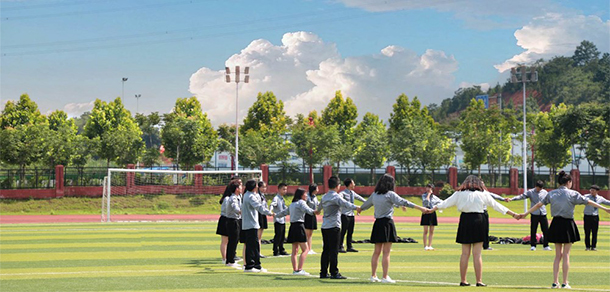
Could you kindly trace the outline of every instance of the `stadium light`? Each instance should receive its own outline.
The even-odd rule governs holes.
[[[124,83],[129,79],[125,77],[123,77],[122,80],[122,93],[121,98],[123,101],[124,97]]]
[[[239,140],[238,136],[239,132],[238,113],[238,91],[240,79],[240,66],[235,66],[235,75],[234,80],[236,84],[236,117],[235,140],[235,153],[234,160],[235,170],[239,170],[238,167],[238,162]],[[225,67],[225,77],[227,83],[231,83],[231,71],[229,67]],[[243,72],[244,76],[244,83],[249,83],[249,67],[245,67]]]
[[[535,67],[530,67],[530,72],[528,72],[526,66],[520,65],[522,66],[516,67],[511,69],[511,83],[517,83],[521,82],[523,85],[523,173],[524,193],[527,192],[527,156],[526,147],[527,143],[526,122],[526,82],[538,82],[538,75]],[[528,205],[527,200],[524,200],[524,212],[528,210]]]
[[[139,99],[141,96],[141,94],[136,94],[135,96],[137,103],[137,105],[136,114],[140,113],[139,112]]]

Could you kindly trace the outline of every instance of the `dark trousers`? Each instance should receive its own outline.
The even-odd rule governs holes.
[[[483,249],[488,249],[489,247],[489,216],[487,210],[484,210],[484,218],[486,226],[486,233],[483,244]]]
[[[274,255],[278,254],[280,252],[285,251],[283,244],[284,243],[285,235],[285,224],[275,222],[274,225],[274,230],[275,234],[274,236],[273,251]]]
[[[598,228],[599,226],[599,216],[588,215],[584,215],[584,222],[585,238],[585,242],[586,248],[596,248]],[[590,242],[590,236],[592,232],[592,239]]]
[[[335,275],[339,273],[338,266],[338,254],[340,235],[340,228],[336,227],[336,228],[325,229],[321,229],[323,238],[323,251],[321,257],[321,266],[320,275],[327,275],[330,265],[330,274]]]
[[[546,215],[531,215],[530,236],[531,236],[530,240],[530,244],[532,247],[536,247],[537,241],[536,236],[538,224],[539,224],[543,234],[543,244],[544,248],[549,246],[547,237],[548,225],[548,221]]]
[[[240,235],[241,225],[239,219],[231,219],[227,219],[228,241],[226,252],[226,262],[227,264],[235,262],[236,250],[239,241]]]
[[[344,247],[343,241],[344,243],[345,236],[347,233],[347,238],[346,245],[347,249],[352,249],[352,236],[354,231],[355,221],[355,217],[353,216],[347,216],[342,214],[341,217],[341,231],[340,248]]]
[[[244,234],[245,242],[245,269],[249,270],[253,268],[257,269],[261,269],[260,256],[260,247],[258,239],[258,229],[249,229],[247,230],[241,230]]]

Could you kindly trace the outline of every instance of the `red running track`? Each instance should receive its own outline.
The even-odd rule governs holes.
[[[101,222],[101,215],[0,215],[0,224],[47,223],[88,223]],[[219,215],[202,215],[193,214],[189,215],[111,215],[112,222],[118,222],[122,221],[131,222],[177,221],[218,221]],[[529,224],[529,218],[522,219],[518,221],[508,217],[506,218],[490,218],[490,224]],[[393,217],[394,221],[398,223],[419,223],[421,217]],[[459,223],[459,217],[438,217],[438,223]],[[374,216],[356,216],[356,221],[361,222],[374,222]],[[600,221],[600,225],[610,226],[610,221]],[[579,225],[584,224],[580,219],[575,222]],[[321,222],[322,217],[318,215],[318,222]],[[271,217],[268,218],[271,222]]]

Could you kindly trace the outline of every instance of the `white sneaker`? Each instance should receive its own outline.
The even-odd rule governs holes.
[[[311,274],[303,270],[299,270],[301,271],[293,271],[293,275],[305,276],[309,276]]]
[[[536,251],[536,247],[533,246],[529,249],[532,251]]]
[[[262,268],[258,270],[258,271],[262,273],[266,273],[269,271],[267,269],[263,268]]]
[[[571,286],[568,284],[562,284],[561,287],[563,289],[571,289]]]
[[[431,246],[429,246],[428,249],[429,250],[431,251],[435,249]]]
[[[428,246],[425,246],[424,250],[427,250],[425,251],[429,250],[429,247]]]
[[[552,248],[549,246],[545,247],[544,246],[543,250],[548,251],[552,251]]]
[[[261,270],[254,268],[250,269],[244,269],[244,272],[249,272],[256,273],[261,272]]]
[[[382,283],[396,283],[396,281],[391,279],[390,276],[386,276],[388,277],[382,279],[381,282]]]
[[[234,263],[228,263],[230,264],[226,264],[225,266],[234,268],[239,269],[241,268],[241,265]]]
[[[312,255],[317,254],[315,251],[311,250],[309,250],[308,253],[308,255]]]
[[[371,276],[369,279],[370,282],[375,282],[373,283],[377,282],[381,282],[381,280],[376,276]]]

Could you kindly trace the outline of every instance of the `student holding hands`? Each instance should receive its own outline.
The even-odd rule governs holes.
[[[298,188],[295,192],[292,202],[288,208],[276,215],[276,217],[283,217],[290,214],[290,226],[287,239],[287,242],[292,244],[291,260],[293,268],[293,275],[300,275],[307,276],[311,275],[302,269],[309,250],[311,248],[308,246],[307,237],[305,230],[304,221],[305,214],[314,215],[315,211],[308,206],[306,202],[308,194],[306,193],[304,189]],[[300,246],[301,252],[297,262],[297,254]]]
[[[560,288],[571,288],[568,281],[570,262],[570,251],[573,243],[581,240],[577,226],[574,221],[574,209],[576,204],[581,204],[598,208],[610,213],[610,209],[602,206],[592,200],[583,196],[579,192],[570,189],[572,186],[572,177],[564,171],[561,171],[558,176],[558,181],[560,187],[548,193],[548,195],[521,216],[526,216],[541,208],[543,205],[551,204],[551,211],[553,218],[548,233],[548,241],[554,243],[556,252],[553,267],[553,283],[551,288],[559,288],[558,276],[560,263],[563,262],[562,266],[563,282]]]
[[[393,219],[393,210],[395,206],[400,206],[414,208],[424,212],[429,212],[432,210],[418,206],[407,200],[401,198],[394,192],[395,180],[390,174],[384,174],[379,180],[375,188],[375,191],[361,207],[361,210],[366,210],[374,206],[374,214],[375,220],[370,239],[371,243],[375,243],[375,248],[371,260],[371,268],[372,270],[370,280],[371,282],[396,283],[396,281],[391,279],[388,273],[390,261],[390,255],[392,243],[398,241],[396,230]],[[377,277],[376,272],[378,266],[379,256],[383,252],[382,264],[383,276],[381,280]]]
[[[470,286],[466,279],[469,257],[472,252],[476,281],[476,286],[486,286],[482,281],[482,259],[481,255],[483,247],[483,243],[488,232],[488,222],[485,217],[484,211],[487,206],[491,206],[497,211],[503,214],[508,214],[517,220],[522,217],[495,201],[485,187],[481,179],[474,175],[469,175],[455,193],[441,203],[435,206],[432,210],[443,209],[454,206],[461,212],[456,239],[456,242],[462,244],[462,253],[460,259],[460,275],[461,279],[460,286]]]

